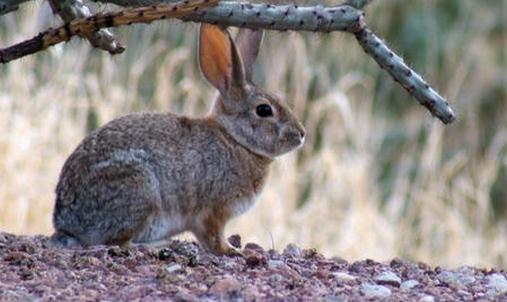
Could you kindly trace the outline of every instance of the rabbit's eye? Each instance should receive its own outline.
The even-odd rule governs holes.
[[[256,112],[259,117],[268,117],[273,116],[273,112],[271,106],[266,104],[261,104],[256,107]]]

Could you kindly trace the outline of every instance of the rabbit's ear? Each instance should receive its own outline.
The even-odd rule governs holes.
[[[252,81],[253,65],[258,55],[263,37],[264,31],[260,29],[258,30],[254,30],[245,28],[241,28],[238,33],[235,40],[240,53],[243,60],[245,72],[246,79],[251,82]]]
[[[227,31],[213,25],[203,23],[200,28],[199,49],[199,59],[201,71],[209,82],[223,94],[229,95],[234,89],[245,89],[246,84],[245,73],[242,60],[235,44]]]

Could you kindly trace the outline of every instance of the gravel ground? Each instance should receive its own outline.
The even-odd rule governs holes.
[[[159,301],[365,301],[418,301],[422,302],[441,301],[507,301],[507,276],[506,271],[465,267],[454,270],[431,267],[423,263],[412,263],[397,259],[384,264],[369,260],[351,263],[339,258],[325,258],[314,250],[304,250],[289,244],[282,253],[272,250],[266,251],[256,244],[246,244],[243,249],[243,257],[217,257],[203,251],[194,243],[172,241],[167,247],[158,249],[142,246],[127,248],[101,246],[77,250],[48,248],[47,237],[39,236],[31,237],[0,233],[0,301]],[[236,246],[240,245],[240,236],[233,236],[228,240]]]

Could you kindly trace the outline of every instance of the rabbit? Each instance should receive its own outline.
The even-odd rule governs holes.
[[[259,50],[263,34],[261,30],[240,29],[235,42],[227,30],[210,24],[200,26],[198,56],[202,74],[219,92],[213,102],[209,113],[205,117],[193,118],[167,113],[134,113],[111,121],[88,135],[77,147],[65,162],[58,181],[53,216],[54,233],[50,241],[59,247],[86,247],[94,245],[114,245],[147,244],[167,240],[172,236],[185,231],[191,231],[203,247],[216,255],[235,255],[239,252],[224,239],[224,227],[230,219],[241,214],[252,206],[265,183],[269,165],[276,157],[303,146],[306,130],[285,103],[252,83],[252,69]]]

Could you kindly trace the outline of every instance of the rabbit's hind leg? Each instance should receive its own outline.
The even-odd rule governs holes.
[[[76,200],[72,203],[55,209],[55,223],[56,233],[70,234],[79,241],[80,245],[87,246],[100,244],[117,245],[128,245],[134,237],[148,227],[160,210],[160,192],[157,179],[153,173],[141,165],[120,166],[116,165],[97,169],[92,176],[82,184],[80,193],[75,195]]]

